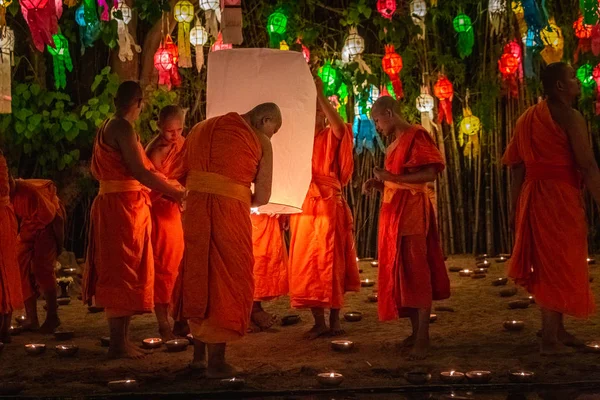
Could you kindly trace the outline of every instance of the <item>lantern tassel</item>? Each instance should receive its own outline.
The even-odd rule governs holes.
[[[1,52],[2,58],[0,64],[0,114],[10,114],[12,111],[11,102],[12,104],[11,89],[11,67],[9,51],[1,48]]]
[[[358,65],[361,72],[369,75],[373,74],[371,69],[365,62],[362,58],[360,54],[357,54],[352,61],[356,62]]]
[[[21,2],[21,9],[23,16],[27,23],[31,32],[32,38],[34,45],[38,51],[43,52],[46,45],[54,48],[55,45],[52,36],[58,32],[58,23],[55,11],[55,3],[51,1],[43,8],[39,8],[29,9],[25,6],[26,2]]]
[[[472,27],[465,32],[458,33],[458,48],[459,56],[463,59],[471,55],[474,44],[474,33]]]
[[[403,89],[403,85],[401,80],[397,75],[396,77],[392,77],[392,79],[391,80],[395,95],[396,95],[396,99],[401,100],[404,96]]]
[[[446,123],[450,125],[453,123],[452,108],[452,103],[450,100],[446,99],[444,100],[440,100],[439,102],[438,119],[441,123],[445,121]]]
[[[204,55],[203,46],[195,46],[196,60],[196,68],[199,73],[202,69],[204,65]]]
[[[205,26],[210,35],[216,38],[218,36],[219,32],[218,24],[217,11],[215,10],[207,10],[206,12],[205,10],[206,21]],[[219,14],[220,16],[220,11]]]
[[[191,51],[191,47],[189,35],[190,33],[190,24],[186,22],[179,22],[178,25],[178,39],[179,61],[179,67],[186,68],[192,68]]]

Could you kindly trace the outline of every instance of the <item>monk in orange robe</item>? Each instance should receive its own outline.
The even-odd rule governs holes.
[[[21,282],[19,267],[17,259],[17,221],[10,200],[10,191],[8,167],[6,160],[2,152],[0,150],[0,342],[5,343],[11,343],[10,329],[12,318],[12,311],[23,308],[23,302]]]
[[[91,224],[83,287],[83,300],[89,304],[94,299],[97,305],[105,308],[110,331],[109,358],[138,358],[144,355],[129,339],[128,334],[131,317],[136,314],[152,312],[154,305],[154,262],[151,239],[152,224],[148,188],[164,194],[177,201],[183,201],[184,191],[170,184],[153,170],[152,164],[146,155],[133,126],[141,111],[143,99],[142,91],[138,83],[127,81],[119,86],[115,100],[116,115],[104,122],[96,136],[92,153],[91,170],[94,177],[100,181],[100,190],[92,205],[90,220]]]
[[[62,203],[58,197],[56,187],[51,180],[34,179],[26,180],[11,180],[11,197],[15,213],[20,222],[17,251],[21,273],[22,291],[25,302],[26,316],[27,320],[23,327],[34,331],[39,329],[41,333],[52,333],[61,324],[57,312],[57,298],[55,269],[54,265],[58,256],[63,251],[66,212]],[[46,302],[47,317],[40,329],[38,320],[37,307],[37,300],[40,291],[43,294]]]
[[[262,307],[262,302],[269,301],[288,294],[289,289],[288,278],[288,253],[284,239],[282,225],[288,225],[289,216],[272,216],[265,214],[251,214],[254,263],[253,273],[254,279],[254,302],[251,315],[252,331],[266,330],[272,326],[278,318],[274,315],[267,313]]]
[[[268,203],[271,194],[272,174],[272,151],[270,139],[281,127],[281,115],[278,107],[271,102],[257,106],[246,114],[231,113],[204,121],[193,128],[186,140],[183,159],[183,171],[186,175],[187,194],[183,221],[185,252],[173,296],[174,320],[187,320],[194,338],[194,357],[191,367],[195,369],[206,369],[206,377],[217,378],[234,376],[238,370],[225,361],[226,344],[244,336],[248,330],[253,300],[253,256],[250,208]],[[254,182],[254,193],[249,189]]]
[[[304,336],[311,340],[326,334],[336,336],[344,333],[340,323],[339,312],[344,303],[344,294],[349,291],[360,291],[360,281],[353,234],[353,221],[350,209],[342,194],[342,188],[349,183],[353,173],[353,136],[351,126],[344,123],[324,94],[322,81],[318,77],[316,81],[318,101],[312,167],[312,179],[301,214],[292,215],[290,221],[291,236],[290,251],[290,293],[292,306],[298,308],[310,308],[314,318],[314,325]],[[330,309],[328,328],[325,318],[325,309]]]
[[[375,189],[383,193],[383,198],[380,212],[378,246],[379,264],[378,287],[378,310],[380,320],[385,321],[401,317],[409,317],[412,325],[412,335],[403,342],[411,348],[409,359],[421,359],[426,357],[429,346],[429,323],[432,301],[450,297],[450,285],[439,240],[433,207],[428,192],[427,183],[435,181],[445,165],[441,154],[427,131],[422,127],[409,124],[399,113],[399,103],[386,95],[378,99],[373,106],[371,116],[379,132],[386,136],[394,136],[395,140],[386,150],[385,169],[374,168],[375,178],[365,182],[363,190],[368,193]]]
[[[151,195],[152,205],[152,244],[154,256],[154,294],[155,312],[159,328],[159,333],[164,341],[176,338],[168,319],[168,308],[184,250],[184,242],[181,218],[180,205],[171,199],[154,193]],[[183,108],[172,105],[162,108],[159,115],[158,125],[160,133],[146,148],[146,153],[157,171],[163,174],[168,179],[172,179],[174,169],[182,154],[182,150],[185,140],[182,135],[185,117]],[[179,185],[177,181],[171,180],[170,184]]]
[[[595,310],[594,298],[590,289],[587,259],[588,254],[586,217],[582,199],[582,180],[596,202],[600,205],[600,173],[588,138],[587,124],[583,116],[572,107],[580,93],[580,84],[572,67],[564,63],[555,63],[546,67],[542,79],[547,99],[530,108],[518,119],[514,135],[504,154],[503,163],[511,167],[512,185],[512,199],[511,222],[516,226],[514,247],[508,269],[509,276],[531,293],[540,307],[542,316],[542,334],[541,353],[547,355],[561,354],[571,351],[567,346],[580,346],[581,342],[564,329],[563,314],[584,318],[590,316]]]

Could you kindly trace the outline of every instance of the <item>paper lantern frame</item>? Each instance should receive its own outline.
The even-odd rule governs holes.
[[[425,1],[426,0],[413,0],[410,4],[410,8],[411,16],[416,17],[420,19],[424,19],[426,17],[427,13],[427,5]]]
[[[360,36],[354,28],[352,28],[348,37],[346,38],[344,46],[346,49],[351,60],[355,56],[363,53],[365,49],[365,43],[364,39]]]
[[[454,30],[459,33],[469,32],[469,31],[473,29],[472,26],[472,22],[469,16],[465,14],[459,14],[454,18],[453,23]]]
[[[329,61],[328,61],[319,69],[318,74],[323,82],[324,86],[325,95],[329,97],[337,94],[342,82],[340,73],[333,67]]]
[[[488,12],[491,14],[500,14],[505,12],[507,8],[506,5],[506,0],[490,0],[489,4],[488,5]]]
[[[179,0],[176,4],[173,10],[174,19],[179,23],[191,23],[194,18],[194,7],[192,3],[187,0]]]
[[[287,27],[288,17],[281,9],[277,9],[269,16],[267,24],[267,29],[270,34],[274,34],[283,35],[287,32]]]
[[[510,53],[504,53],[500,58],[498,62],[498,67],[501,74],[505,76],[515,75],[518,71],[520,63],[518,59],[514,54]]]
[[[476,134],[480,131],[481,127],[481,123],[479,118],[473,115],[471,115],[463,118],[460,125],[461,130],[464,134],[468,136],[472,136]]]
[[[400,73],[403,67],[403,61],[401,56],[395,52],[395,49],[393,45],[385,45],[386,54],[382,60],[382,66],[385,73],[389,75],[396,75]]]
[[[209,39],[209,35],[205,28],[200,25],[196,25],[195,27],[191,29],[190,34],[190,43],[194,46],[203,46],[207,43]]]
[[[427,93],[421,93],[416,99],[416,106],[417,110],[423,113],[426,112],[431,112],[434,108],[435,102],[434,97]]]
[[[120,1],[118,7],[114,8],[112,14],[113,18],[121,21],[126,25],[128,25],[131,21],[133,14],[132,16],[132,11],[130,7],[123,1]],[[122,12],[121,13],[121,18],[117,18],[116,16],[118,11]]]
[[[595,85],[595,81],[593,77],[593,67],[588,63],[587,63],[577,68],[576,75],[583,87],[587,89],[591,89]]]
[[[382,16],[383,17],[391,20],[395,12],[397,7],[396,0],[378,0],[377,3],[377,10]]]
[[[583,16],[581,16],[574,22],[573,26],[574,32],[576,37],[580,39],[587,39],[591,38],[592,34],[593,26],[591,25],[585,24],[583,21]]]
[[[199,0],[199,7],[204,11],[214,11],[218,9],[220,9],[220,0]]]

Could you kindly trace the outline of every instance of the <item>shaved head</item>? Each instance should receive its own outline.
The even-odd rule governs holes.
[[[253,128],[271,138],[280,128],[282,124],[282,116],[279,107],[274,103],[261,103],[245,114]]]
[[[392,111],[392,113],[400,115],[400,107],[399,102],[390,96],[383,96],[376,100],[372,108],[371,113],[380,114],[388,110]]]
[[[374,103],[371,112],[371,117],[379,133],[385,136],[393,135],[399,125],[403,123],[400,111],[400,106],[399,102],[389,96],[382,96]]]
[[[542,72],[541,76],[544,93],[549,97],[553,98],[562,97],[572,101],[579,95],[581,90],[580,83],[576,76],[575,70],[569,64],[562,62],[556,62],[548,65]]]

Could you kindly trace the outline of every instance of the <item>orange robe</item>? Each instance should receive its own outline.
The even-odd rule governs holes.
[[[91,168],[93,176],[100,181],[100,190],[92,205],[90,219],[90,233],[86,260],[87,266],[84,277],[83,290],[83,302],[91,302],[94,296],[96,305],[106,308],[106,315],[110,318],[128,316],[153,310],[154,289],[154,265],[151,238],[152,223],[148,190],[135,180],[124,163],[120,152],[106,144],[103,137],[107,120],[97,133],[93,149]],[[138,142],[139,151],[147,169],[153,169],[152,164],[145,154],[142,145]]]
[[[251,216],[254,263],[253,273],[254,277],[254,301],[268,301],[287,294],[289,289],[288,280],[288,255],[279,219],[265,214]]]
[[[171,298],[184,250],[184,241],[180,207],[176,202],[159,194],[152,193],[152,243],[154,258],[154,300],[155,304],[166,304],[170,303]],[[182,154],[182,148],[186,140],[181,136],[172,147],[160,166],[155,166],[158,172],[162,173],[167,179],[172,179],[178,161]]]
[[[384,321],[406,316],[406,308],[430,308],[433,300],[447,299],[450,295],[450,285],[439,240],[433,207],[427,189],[427,184],[410,184],[400,185],[386,182],[380,212],[378,246],[379,262],[378,289],[378,307],[379,319]],[[413,126],[391,144],[386,151],[385,169],[394,174],[401,175],[408,169],[434,165],[440,173],[444,168],[443,158],[429,134],[421,126]]]
[[[65,221],[66,213],[63,205],[56,193],[56,187],[51,180],[33,179],[27,180],[17,179],[15,183],[15,190],[13,198],[13,205],[16,215],[20,221],[20,226],[17,249],[18,261],[20,266],[23,298],[26,300],[43,292],[55,289],[56,285],[56,280],[54,268],[60,245],[58,238],[64,234],[56,229],[65,229],[53,223],[58,217]]]
[[[301,214],[292,215],[290,221],[291,234],[290,253],[290,294],[293,307],[300,308],[314,307],[339,309],[344,305],[344,292],[360,290],[360,282],[353,233],[353,221],[351,212],[342,192],[342,187],[349,183],[354,169],[352,128],[347,124],[343,139],[338,139],[329,127],[315,135],[312,163],[312,179]]]
[[[185,245],[184,257],[173,295],[173,315],[176,320],[188,319],[193,336],[207,343],[224,343],[240,338],[246,334],[249,324],[254,292],[253,277],[252,229],[250,217],[251,194],[250,187],[256,176],[262,155],[262,148],[257,136],[241,116],[236,113],[231,113],[207,120],[195,126],[186,140],[183,161],[187,172],[186,187],[188,191],[183,218]]]
[[[23,308],[23,302],[21,282],[19,267],[17,259],[17,222],[9,196],[9,182],[7,162],[4,156],[0,152],[0,314],[6,314],[10,313],[14,310]]]
[[[567,135],[553,120],[545,101],[528,109],[517,122],[515,133],[503,157],[503,164],[510,165],[524,163],[526,172],[516,210],[516,234],[514,247],[508,269],[509,276],[518,284],[524,286],[535,298],[537,303],[544,308],[577,317],[586,318],[595,311],[594,299],[589,284],[587,234],[587,227],[581,189],[581,180]]]

